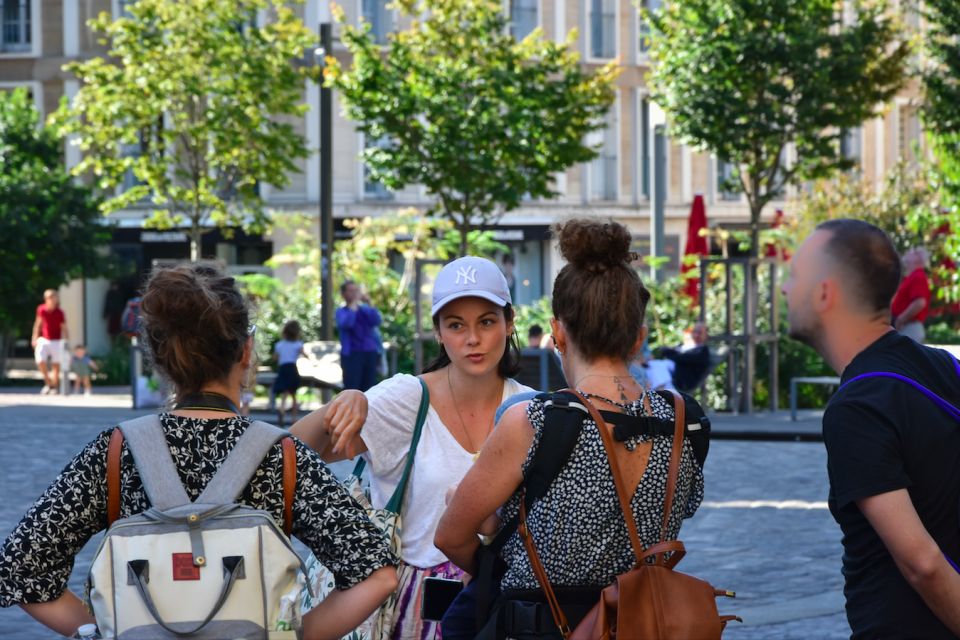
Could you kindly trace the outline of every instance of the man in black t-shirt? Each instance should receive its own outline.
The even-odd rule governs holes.
[[[960,570],[950,564],[960,562],[960,422],[923,392],[902,379],[887,377],[854,378],[872,372],[890,372],[909,378],[956,406],[960,406],[960,367],[949,353],[917,344],[890,327],[890,302],[901,278],[899,258],[889,238],[878,228],[858,220],[832,220],[819,225],[792,259],[790,276],[783,288],[788,301],[791,336],[809,344],[842,376],[840,388],[830,401],[823,417],[823,433],[828,455],[829,506],[843,533],[846,608],[853,638],[960,638]]]

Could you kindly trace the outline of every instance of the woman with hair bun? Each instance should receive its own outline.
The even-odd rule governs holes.
[[[572,220],[557,226],[560,250],[567,263],[556,278],[553,291],[551,327],[568,386],[577,390],[601,411],[636,416],[651,415],[673,423],[672,399],[639,387],[629,372],[629,363],[647,336],[643,317],[650,295],[631,265],[630,234],[621,224],[592,220]],[[600,591],[637,563],[601,434],[588,413],[578,413],[581,428],[572,452],[543,495],[527,510],[526,523],[550,582],[554,587],[572,629],[598,601]],[[497,513],[503,522],[511,522],[519,510],[527,473],[539,445],[549,437],[545,428],[545,400],[544,396],[509,407],[475,463],[459,486],[439,524],[434,542],[453,562],[472,575],[477,572],[476,556],[482,524]],[[660,541],[672,436],[639,434],[612,444],[616,462],[633,493],[630,505],[644,549]],[[561,638],[519,533],[513,532],[500,552],[506,568],[492,618],[500,633],[512,637]],[[703,498],[702,458],[698,460],[689,437],[684,438],[675,495],[665,531],[668,540],[676,539],[683,519],[693,515]],[[510,628],[511,624],[524,618],[538,628]]]
[[[187,495],[195,501],[251,423],[239,415],[240,393],[252,361],[254,332],[247,303],[233,279],[212,266],[192,264],[156,270],[146,285],[141,304],[143,344],[158,371],[170,380],[175,393],[175,407],[159,416],[166,443]],[[112,426],[87,445],[63,470],[8,537],[0,551],[0,607],[18,604],[41,623],[69,637],[82,625],[95,622],[80,599],[66,588],[74,559],[86,542],[108,524],[106,466]],[[292,509],[292,533],[333,569],[338,588],[329,598],[302,617],[304,639],[335,639],[356,626],[396,588],[395,558],[367,515],[327,470],[313,450],[296,440],[296,481]],[[284,523],[283,458],[281,442],[275,443],[238,499],[241,504],[269,512],[282,529]],[[120,455],[120,519],[141,513],[152,506],[125,440]]]

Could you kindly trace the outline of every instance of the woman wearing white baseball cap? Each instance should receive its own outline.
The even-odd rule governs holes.
[[[497,265],[484,258],[467,256],[445,265],[434,282],[431,313],[441,353],[419,377],[399,373],[364,392],[344,391],[331,402],[295,424],[291,431],[319,452],[328,463],[360,455],[370,468],[371,499],[374,507],[384,507],[400,481],[416,425],[418,408],[426,390],[429,402],[402,507],[401,559],[400,582],[392,638],[440,638],[439,624],[421,619],[420,605],[424,578],[435,577],[459,580],[463,574],[432,544],[436,528],[445,507],[448,490],[455,488],[471,466],[493,428],[496,409],[507,397],[530,389],[510,378],[518,370],[519,350],[513,327],[514,312],[507,282]]]

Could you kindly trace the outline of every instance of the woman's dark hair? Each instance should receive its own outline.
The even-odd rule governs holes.
[[[301,328],[299,322],[295,320],[290,320],[285,323],[282,329],[282,338],[288,341],[295,341],[299,339],[301,335]]]
[[[141,333],[148,354],[154,365],[175,385],[177,399],[199,392],[208,382],[224,380],[241,357],[249,334],[250,313],[247,301],[237,288],[234,278],[227,276],[218,268],[204,264],[190,264],[155,270],[147,282],[140,306],[142,320]]]
[[[503,378],[514,377],[520,370],[520,364],[521,356],[519,344],[515,330],[507,335],[505,351],[498,364],[498,375]],[[423,372],[427,373],[444,368],[451,363],[450,356],[445,352],[445,348],[441,343],[439,355],[425,367]],[[505,321],[509,323],[514,319],[515,313],[511,304],[507,304],[502,308]],[[432,317],[435,332],[439,330],[439,312]]]
[[[563,323],[578,352],[585,358],[609,357],[627,360],[632,356],[650,296],[631,263],[637,256],[630,251],[631,235],[622,224],[585,219],[574,219],[557,225],[553,231],[559,237],[560,253],[568,261],[555,280],[552,299],[553,315]]]

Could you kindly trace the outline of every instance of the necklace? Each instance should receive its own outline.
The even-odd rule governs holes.
[[[239,410],[231,400],[222,394],[214,392],[203,391],[185,397],[174,406],[174,410],[201,410],[228,413],[240,414]]]
[[[469,445],[470,452],[474,461],[479,457],[479,450],[474,445],[461,414],[453,389],[450,373],[450,369],[448,366],[447,371],[448,386],[455,410],[463,433]],[[484,442],[492,430],[492,422],[484,438]],[[503,393],[503,383],[501,380],[501,398]]]
[[[613,375],[591,374],[587,374],[576,381],[573,386],[585,395],[590,396],[581,390],[579,386],[582,381],[590,377],[612,378],[617,387],[618,392],[620,396],[620,402],[614,402],[601,396],[592,396],[598,399],[606,401],[614,405],[624,408],[631,403],[627,396],[626,389],[623,384],[620,374]],[[641,399],[643,396],[643,389],[641,385]],[[632,376],[629,381],[633,381]]]
[[[632,403],[623,403],[615,401],[598,394],[590,393],[578,388],[577,391],[582,395],[588,398],[599,400],[622,409],[629,415],[637,415],[634,406],[635,401]]]

